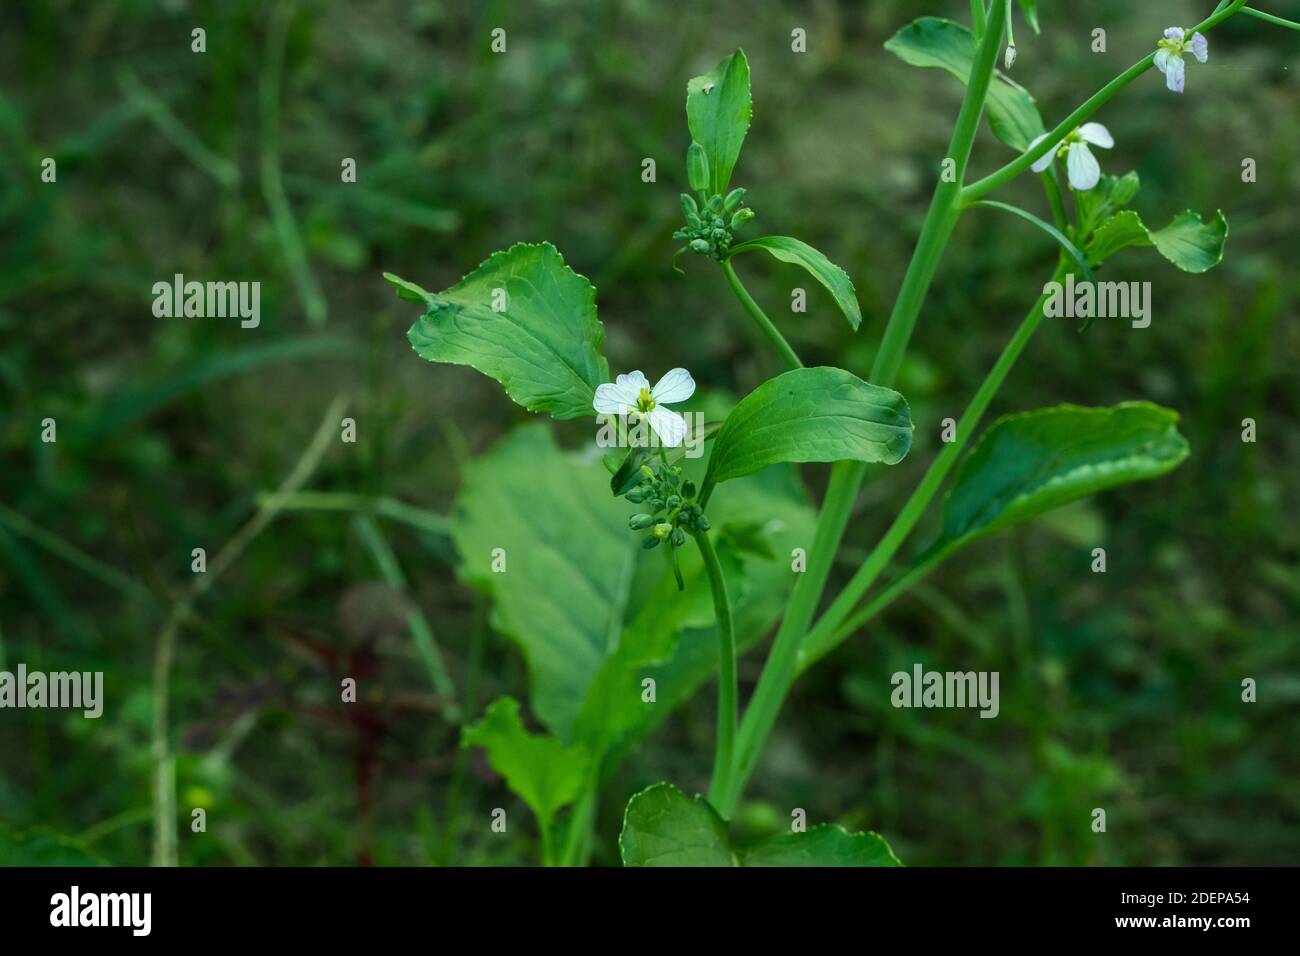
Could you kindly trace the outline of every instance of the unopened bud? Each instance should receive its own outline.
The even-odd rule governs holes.
[[[706,190],[709,185],[709,164],[707,154],[703,146],[697,142],[692,142],[687,152],[687,162],[688,180],[691,188],[697,190]]]
[[[729,214],[735,211],[740,205],[746,193],[746,189],[742,187],[737,187],[730,192],[725,198],[724,203],[724,211]]]
[[[732,217],[730,223],[730,229],[735,230],[753,218],[755,214],[752,209],[746,207],[738,210]]]
[[[1004,59],[1004,67],[1007,71],[1011,69],[1016,60],[1017,54],[1016,48],[1014,44],[1009,44],[1006,49]]]
[[[631,530],[642,530],[649,527],[655,523],[656,519],[650,514],[639,513],[631,516],[629,520],[629,526]]]

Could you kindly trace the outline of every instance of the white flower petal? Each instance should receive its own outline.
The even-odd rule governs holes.
[[[1154,66],[1163,74],[1167,74],[1168,68],[1168,63],[1171,57],[1170,52],[1164,48],[1160,48],[1156,53],[1154,59]]]
[[[1114,140],[1108,129],[1101,124],[1090,121],[1079,128],[1080,135],[1084,141],[1093,145],[1108,149],[1114,147]]]
[[[594,397],[593,406],[597,412],[607,414],[621,414],[635,408],[639,397],[639,388],[631,389],[620,383],[606,383],[597,387]],[[619,376],[620,382],[628,376]]]
[[[674,403],[684,401],[693,395],[696,385],[690,373],[685,368],[674,368],[665,374],[655,385],[651,394],[657,403]]]
[[[1171,91],[1178,93],[1184,93],[1185,73],[1185,63],[1181,57],[1171,55],[1168,60],[1166,74],[1167,88]]]
[[[1191,49],[1197,60],[1201,63],[1206,63],[1208,59],[1208,42],[1202,34],[1198,32],[1193,35],[1191,42]]]
[[[647,414],[647,418],[651,427],[658,436],[662,444],[666,447],[678,447],[682,445],[687,433],[687,424],[681,415],[659,404]]]
[[[622,388],[630,389],[633,395],[638,395],[641,388],[649,388],[650,384],[648,380],[639,369],[630,373],[620,375],[616,377],[615,384]]]
[[[1041,173],[1050,167],[1055,158],[1056,151],[1060,148],[1058,143],[1057,147],[1049,151],[1032,165],[1032,170],[1037,173]],[[1044,133],[1035,138],[1029,145],[1026,151],[1029,152],[1046,139],[1048,134]]]
[[[1180,27],[1169,27],[1164,32],[1164,37],[1168,39],[1181,40],[1185,39],[1185,30]]]
[[[1086,144],[1079,142],[1070,144],[1067,155],[1067,164],[1068,180],[1075,190],[1086,191],[1095,187],[1100,179],[1100,166]]]

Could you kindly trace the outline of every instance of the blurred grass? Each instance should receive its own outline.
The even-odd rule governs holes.
[[[948,78],[908,68],[881,50],[885,38],[918,14],[968,17],[959,0],[740,4],[375,2],[30,2],[0,9],[0,631],[6,665],[105,670],[110,706],[99,722],[48,711],[0,718],[0,826],[79,835],[111,863],[148,862],[152,636],[163,622],[145,593],[169,603],[190,586],[190,548],[220,548],[283,473],[336,393],[355,395],[356,453],[327,456],[306,494],[360,496],[385,523],[382,549],[317,500],[262,533],[206,599],[174,661],[171,697],[183,863],[521,863],[535,858],[523,836],[491,837],[483,806],[517,806],[476,754],[460,754],[409,626],[422,618],[470,716],[498,692],[523,693],[523,662],[454,577],[451,549],[435,518],[449,509],[464,456],[486,448],[523,415],[473,371],[414,361],[403,337],[412,315],[378,276],[385,268],[440,289],[513,241],[549,239],[597,286],[612,368],[686,364],[705,385],[745,391],[775,371],[716,271],[691,260],[684,278],[669,269],[686,139],[682,87],[738,44],[752,61],[756,116],[736,175],[758,215],[750,234],[793,234],[820,247],[855,278],[865,320],[855,336],[816,287],[805,316],[784,313],[797,272],[759,261],[741,263],[746,283],[808,362],[867,369],[913,242],[961,92]],[[791,809],[883,831],[908,863],[1208,864],[1293,862],[1300,851],[1297,643],[1300,632],[1300,331],[1294,258],[1300,166],[1295,36],[1239,17],[1212,37],[1210,63],[1189,68],[1188,95],[1175,100],[1149,76],[1097,116],[1117,138],[1102,168],[1141,173],[1140,213],[1160,225],[1185,208],[1225,211],[1232,228],[1225,264],[1202,278],[1178,274],[1148,250],[1123,258],[1105,278],[1153,282],[1153,327],[1045,325],[995,405],[997,414],[1065,400],[1095,405],[1142,397],[1180,410],[1194,456],[1160,483],[1124,489],[963,554],[801,680],[779,725],[740,822],[755,829],[785,826]],[[1057,250],[1043,237],[992,216],[969,215],[957,229],[899,382],[921,424],[957,413],[1050,273]],[[1140,55],[1166,24],[1199,20],[1212,3],[1099,1],[1043,11],[1043,37],[1021,30],[1015,77],[1033,90],[1049,123]],[[624,797],[663,776],[687,788],[705,785],[713,722],[706,694],[640,750],[601,800],[597,862],[609,863]],[[889,708],[888,675],[917,661],[933,668],[1002,671],[1002,717]],[[262,324],[153,318],[150,287],[175,275],[262,282]],[[869,548],[938,445],[937,428],[920,427],[913,457],[864,491],[845,555]],[[366,668],[374,694],[350,724],[329,715],[342,668]],[[979,176],[1006,160],[1005,148],[983,132],[972,169]],[[1044,212],[1029,177],[999,197]],[[189,833],[187,807],[208,808],[209,832]],[[1108,573],[1089,573],[1092,542],[1107,547]],[[508,28],[508,54],[488,53],[489,30]],[[1093,806],[1108,808],[1108,835],[1089,832]],[[1259,703],[1240,704],[1241,678],[1258,680]],[[808,31],[809,53],[788,52],[792,27]],[[1092,27],[1106,27],[1109,54],[1090,53]],[[207,54],[189,52],[192,27],[207,29]],[[358,183],[339,182],[342,158],[357,159]],[[656,158],[659,182],[641,183],[641,158]],[[1259,442],[1240,442],[1242,418],[1257,419]],[[57,184],[39,182],[45,156],[58,160]],[[38,440],[44,417],[57,420],[58,444]],[[1259,182],[1241,183],[1242,158],[1257,160]],[[742,681],[755,679],[761,657],[742,659]]]

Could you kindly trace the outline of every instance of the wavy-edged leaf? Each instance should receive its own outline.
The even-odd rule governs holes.
[[[741,847],[737,851],[742,865],[748,867],[898,867],[903,865],[883,837],[873,832],[850,832],[840,825],[822,824],[801,833],[778,834],[747,847]]]
[[[1089,408],[1065,404],[1004,417],[993,423],[961,465],[945,503],[943,533],[934,550],[952,548],[980,537],[1031,519],[1044,512],[1102,490],[1130,482],[1156,478],[1178,466],[1189,454],[1187,442],[1177,429],[1178,413],[1147,402],[1131,402],[1105,408]]]
[[[896,391],[867,383],[846,370],[830,367],[792,369],[763,383],[740,402],[724,422],[714,442],[705,481],[706,488],[780,462],[828,462],[848,460],[894,464],[903,459],[910,447],[913,429],[906,400]]]
[[[967,28],[951,20],[929,16],[920,18],[899,31],[885,43],[885,48],[909,64],[920,67],[944,69],[964,84],[968,81],[974,61],[975,47],[973,36]],[[986,105],[990,126],[997,137],[1013,149],[1023,152],[1033,140],[1046,131],[1033,97],[1027,90],[998,71],[990,84]]]
[[[491,766],[502,775],[511,791],[517,794],[535,813],[543,827],[548,826],[560,809],[576,800],[580,794],[590,769],[590,757],[582,745],[566,745],[549,736],[528,734],[520,718],[518,702],[509,696],[499,698],[488,707],[480,721],[463,729],[462,747],[483,747]]]
[[[1190,209],[1179,215],[1165,228],[1153,231],[1147,228],[1137,213],[1131,210],[1124,210],[1111,217],[1094,231],[1086,246],[1086,253],[1092,265],[1098,265],[1123,248],[1154,246],[1160,254],[1182,271],[1197,274],[1207,271],[1222,261],[1229,225],[1220,210],[1208,224]]]
[[[817,249],[797,239],[781,236],[771,236],[746,241],[732,247],[729,256],[757,249],[765,250],[778,260],[800,266],[812,275],[831,295],[854,331],[861,325],[861,313],[854,286],[846,271],[832,262]]]
[[[852,833],[837,825],[820,825],[804,833],[779,834],[749,845],[733,847],[726,824],[703,797],[689,798],[672,784],[658,783],[632,796],[627,805],[619,843],[621,857],[625,866],[760,867],[845,867],[902,865],[882,837],[874,833]]]
[[[739,49],[726,57],[710,72],[689,80],[686,107],[688,126],[693,140],[703,146],[708,159],[710,174],[710,194],[725,195],[752,117],[752,104],[749,69],[743,50]]]
[[[1074,192],[1078,216],[1076,236],[1086,239],[1096,226],[1104,222],[1114,213],[1127,207],[1140,189],[1140,180],[1136,171],[1131,171],[1121,177],[1103,174],[1094,189]]]
[[[592,403],[596,387],[609,380],[607,363],[601,352],[605,332],[596,314],[595,289],[588,280],[568,267],[555,246],[545,242],[537,244],[520,243],[495,253],[453,287],[433,295],[395,276],[390,278],[403,298],[423,294],[430,308],[410,329],[407,336],[417,354],[430,361],[467,365],[500,382],[513,400],[527,409],[565,419],[594,415]]]

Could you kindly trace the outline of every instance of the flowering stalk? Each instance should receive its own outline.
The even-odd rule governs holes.
[[[1033,147],[997,171],[968,186],[963,185],[966,166],[989,87],[1007,15],[1006,4],[992,3],[948,153],[956,164],[955,182],[939,182],[869,378],[874,384],[888,386],[894,380],[939,261],[961,211],[1027,169],[1063,141],[1110,99],[1154,64],[1155,50],[1104,86]],[[867,467],[857,462],[840,462],[833,467],[807,568],[795,586],[785,616],[741,724],[732,786],[715,805],[725,818],[731,816],[800,666],[800,650]],[[956,449],[919,487],[882,542],[828,610],[816,641],[826,642],[825,633],[840,624],[888,562],[934,494],[956,458]],[[1188,32],[1206,32],[1243,8],[1247,0],[1225,0],[1211,16]],[[975,396],[987,407],[1010,366],[999,361],[1000,375],[986,394]],[[971,428],[985,410],[973,401],[968,413],[977,411]],[[1028,339],[1018,331],[1016,356]],[[1041,316],[1041,300],[1030,314]]]
[[[719,654],[717,724],[714,767],[709,792],[710,801],[716,803],[720,795],[730,788],[738,714],[737,670],[734,627],[730,601],[721,565],[707,531],[698,531],[695,536],[706,570],[712,594],[717,625]]]
[[[787,367],[792,369],[804,367],[802,362],[782,334],[744,287],[729,260],[721,260],[720,265],[731,289],[746,311],[781,356]]]

